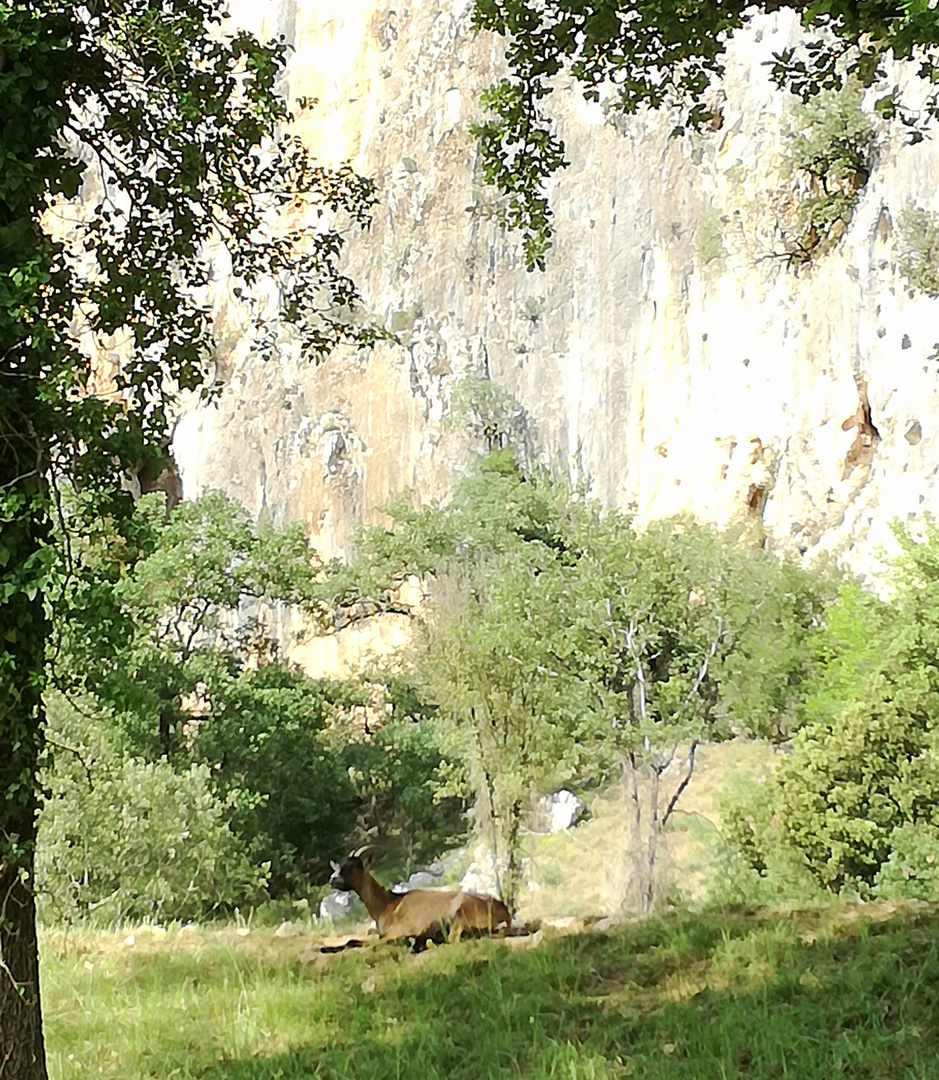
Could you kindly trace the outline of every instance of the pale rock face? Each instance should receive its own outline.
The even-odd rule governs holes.
[[[790,185],[780,175],[782,138],[792,107],[765,79],[762,63],[799,33],[794,19],[781,15],[762,19],[731,49],[720,130],[669,140],[670,119],[647,114],[608,123],[600,106],[586,103],[574,86],[561,85],[552,104],[572,165],[551,184],[556,236],[545,273],[525,271],[519,241],[471,206],[493,198],[479,183],[476,146],[468,133],[481,89],[501,72],[501,42],[470,31],[471,0],[359,0],[355,3],[234,0],[234,16],[262,34],[284,33],[296,46],[288,70],[289,94],[320,99],[297,125],[323,160],[376,176],[379,198],[370,233],[350,239],[348,264],[372,312],[398,331],[402,343],[367,351],[341,350],[315,368],[287,341],[274,363],[249,355],[238,335],[238,307],[227,300],[229,383],[217,405],[188,410],[174,441],[187,497],[211,486],[228,489],[256,513],[304,521],[324,554],[346,554],[356,524],[375,519],[390,496],[407,487],[422,501],[443,496],[465,463],[472,441],[449,414],[453,388],[464,375],[488,375],[521,401],[540,457],[554,468],[590,481],[592,493],[605,502],[635,509],[641,521],[686,510],[721,524],[760,513],[770,534],[809,556],[828,551],[876,579],[892,521],[939,509],[939,371],[927,358],[939,337],[938,302],[911,294],[897,269],[896,220],[908,202],[939,210],[939,139],[908,147],[896,128],[878,125],[873,171],[843,239],[833,251],[793,271],[771,254]],[[702,251],[705,220],[720,230],[720,254]]]

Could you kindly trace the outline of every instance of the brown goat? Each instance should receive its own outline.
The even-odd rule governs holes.
[[[511,917],[504,903],[498,899],[459,890],[416,889],[398,893],[386,889],[368,872],[361,849],[346,856],[341,865],[332,864],[334,871],[329,884],[341,891],[356,891],[376,924],[381,937],[388,940],[410,939],[413,951],[422,950],[428,941],[458,941],[466,931],[493,933],[508,931],[511,927]]]

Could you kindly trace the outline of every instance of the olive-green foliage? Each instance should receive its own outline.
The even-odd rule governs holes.
[[[839,239],[851,217],[860,190],[868,179],[873,131],[871,119],[861,108],[861,93],[857,86],[849,83],[836,90],[824,90],[794,109],[794,129],[789,137],[783,164],[792,172],[807,174],[812,183],[812,193],[799,202],[798,219],[803,232],[800,242],[802,252],[822,252]]]
[[[585,513],[571,547],[583,553],[572,570],[571,663],[586,682],[588,705],[582,710],[581,740],[593,748],[597,769],[624,772],[631,789],[633,826],[630,902],[648,910],[666,894],[660,869],[663,832],[693,771],[696,749],[701,742],[723,740],[737,731],[773,735],[789,726],[810,655],[808,644],[830,586],[827,580],[774,557],[745,534],[729,534],[686,518],[655,522],[640,532],[617,511]]]
[[[44,775],[47,791],[42,808],[37,856],[37,880],[42,910],[47,921],[82,921],[106,925],[124,921],[197,920],[258,899],[267,885],[267,868],[248,857],[244,841],[230,828],[231,801],[242,797],[233,790],[227,799],[219,795],[208,765],[193,763],[179,771],[164,761],[150,762],[122,755],[109,739],[108,718],[101,714],[83,714],[56,700],[50,708],[53,741],[56,747],[55,766]]]
[[[939,826],[922,821],[915,823],[909,822],[894,829],[891,835],[891,851],[876,878],[874,891],[876,895],[892,898],[900,897],[935,902],[939,901]]]
[[[569,727],[572,696],[570,679],[547,677],[553,627],[565,608],[556,566],[568,556],[561,532],[567,492],[544,475],[522,476],[510,450],[490,454],[460,482],[447,505],[414,510],[404,500],[392,506],[393,529],[367,529],[360,538],[361,562],[349,571],[365,589],[377,587],[390,594],[410,573],[422,575],[430,601],[429,616],[421,625],[409,660],[422,697],[438,706],[448,754],[462,759],[477,795],[477,817],[491,840],[502,869],[504,898],[512,904],[520,882],[520,833],[534,790],[564,778],[579,753]],[[450,781],[461,781],[450,769]]]
[[[891,668],[893,682],[899,686],[911,685],[914,696],[926,690],[932,694],[939,693],[939,670],[934,663],[939,651],[939,525],[931,515],[926,515],[914,526],[894,525],[894,534],[901,546],[901,553],[895,564],[894,585],[896,595],[892,605]]]
[[[720,803],[721,831],[708,889],[709,903],[758,905],[785,902],[806,902],[822,894],[822,890],[813,878],[800,852],[788,842],[779,819],[775,778],[769,774],[743,783],[736,781],[732,789],[723,793]]]
[[[639,531],[621,513],[592,509],[573,527],[571,546],[582,553],[571,569],[576,603],[570,610],[577,669],[588,678],[597,702],[592,712],[607,745],[635,752],[649,739],[654,746],[676,740],[724,739],[736,729],[771,735],[789,724],[810,656],[809,641],[833,584],[826,574],[810,574],[792,562],[776,558],[746,533],[727,533],[685,517],[658,521]]]
[[[132,544],[106,522],[94,531],[82,524],[85,541],[68,587],[70,617],[59,622],[59,684],[88,691],[118,711],[136,753],[174,755],[179,749],[184,716],[179,703],[201,678],[200,665],[215,657],[216,666],[238,667],[248,658],[265,660],[278,646],[265,635],[264,623],[248,614],[266,601],[297,605],[313,591],[317,567],[301,526],[255,525],[242,505],[220,492],[208,492],[196,500],[181,503],[166,518],[161,495],[147,496],[138,503],[132,518]],[[73,505],[76,516],[84,511],[79,494]]]
[[[866,174],[873,132],[872,119],[862,110],[860,89],[856,85],[847,84],[839,89],[822,91],[810,100],[794,107],[794,130],[789,139],[784,160],[791,169],[802,170],[826,184],[841,183],[857,183],[858,174]]]
[[[72,609],[89,593],[99,619],[71,620],[60,629],[62,682],[91,691],[114,711],[112,741],[129,757],[170,763],[184,776],[196,763],[208,766],[210,788],[226,807],[226,820],[255,865],[269,867],[269,891],[274,897],[307,892],[311,882],[326,880],[329,860],[341,854],[365,829],[387,830],[408,856],[436,855],[449,836],[460,833],[462,804],[457,799],[436,805],[435,769],[443,762],[425,731],[409,718],[428,712],[405,679],[389,677],[389,697],[397,711],[398,722],[351,744],[341,717],[370,700],[367,688],[342,681],[314,680],[278,659],[279,644],[265,633],[265,602],[276,601],[302,608],[317,591],[319,569],[301,528],[254,524],[243,507],[219,492],[211,492],[164,515],[162,502],[153,496],[140,500],[134,516],[133,545],[116,537],[105,522],[87,531]],[[71,513],[82,513],[80,495],[69,503]]]
[[[572,737],[576,693],[566,672],[552,670],[552,651],[564,600],[559,576],[552,571],[557,554],[540,540],[518,541],[510,552],[469,561],[456,557],[449,569],[438,574],[431,596],[432,611],[412,655],[416,676],[440,707],[441,717],[450,724],[450,745],[463,759],[477,792],[477,818],[486,830],[501,872],[501,896],[514,909],[521,885],[521,830],[536,792],[547,790],[567,777],[581,755]]]
[[[723,239],[723,224],[721,214],[716,210],[711,210],[702,215],[695,230],[694,239],[694,256],[700,267],[719,266],[726,257],[727,253]]]
[[[461,559],[469,562],[488,555],[502,555],[520,540],[541,538],[547,543],[557,543],[546,523],[560,497],[557,488],[538,479],[520,483],[515,451],[506,448],[486,455],[484,467],[471,469],[447,504],[417,509],[410,492],[395,498],[387,510],[394,523],[391,529],[377,526],[363,529],[356,542],[356,558],[349,564],[334,561],[315,590],[320,621],[333,627],[378,611],[413,611],[398,599],[398,590],[413,575],[423,578],[433,574],[459,549]]]
[[[871,895],[932,896],[933,883],[928,845],[939,820],[939,769],[937,756],[939,684],[935,661],[939,644],[939,533],[932,519],[925,519],[914,536],[909,529],[895,529],[902,551],[893,571],[894,594],[889,602],[880,601],[849,583],[826,613],[823,633],[814,639],[814,673],[797,714],[803,726],[793,740],[793,753],[781,763],[774,783],[748,813],[769,811],[773,827],[761,845],[738,835],[734,845],[741,858],[758,872],[777,843],[797,854],[821,888]]]
[[[811,677],[806,683],[797,704],[797,726],[819,723],[831,725],[847,703],[865,695],[865,689],[872,678],[882,671],[888,659],[885,647],[895,615],[891,606],[854,582],[848,581],[840,586],[836,599],[825,609],[822,630],[811,639]]]
[[[924,718],[911,715],[890,698],[890,686],[879,681],[871,684],[871,698],[848,705],[830,725],[813,724],[795,735],[793,754],[779,766],[779,815],[786,837],[803,855],[817,881],[833,891],[847,889],[867,894],[891,852],[893,831],[908,822],[939,824],[939,770],[931,756],[923,754],[928,736]]]
[[[357,798],[357,819],[367,833],[374,830],[381,838],[383,856],[394,860],[404,870],[411,870],[436,857],[443,850],[465,835],[466,825],[461,763],[444,749],[444,738],[436,721],[426,718],[393,720],[383,725],[369,738],[350,742],[341,755]]]
[[[519,435],[524,425],[525,411],[516,399],[503,388],[489,379],[468,377],[461,380],[454,388],[449,417],[455,422],[464,424],[473,436],[483,441],[487,452],[508,447]]]
[[[580,767],[608,775],[628,767],[662,777],[674,758],[677,744],[726,737],[736,727],[773,732],[787,724],[809,654],[805,643],[829,593],[828,583],[772,556],[751,540],[684,519],[655,523],[640,532],[623,513],[602,509],[546,475],[524,475],[507,452],[488,456],[458,484],[449,503],[416,511],[403,504],[392,507],[393,528],[366,531],[360,539],[363,565],[347,572],[391,592],[410,572],[422,575],[431,604],[410,658],[417,681],[438,706],[476,789],[478,819],[487,823],[509,879],[518,872],[520,830],[535,790],[546,790]],[[672,807],[665,796],[647,812],[657,831],[664,827]]]
[[[939,296],[939,217],[936,213],[910,204],[902,211],[898,218],[897,241],[900,252],[899,266],[902,274],[911,288],[922,292],[931,297]]]
[[[229,821],[256,863],[270,866],[270,890],[274,896],[294,891],[302,894],[309,882],[326,879],[329,859],[346,845],[353,831],[354,813],[358,800],[348,774],[342,750],[323,730],[331,706],[356,701],[356,695],[344,683],[312,680],[300,671],[278,663],[266,663],[256,669],[230,670],[204,654],[193,667],[204,677],[199,682],[212,709],[196,723],[190,751],[178,759],[181,769],[199,761],[211,770],[212,789],[230,805]]]

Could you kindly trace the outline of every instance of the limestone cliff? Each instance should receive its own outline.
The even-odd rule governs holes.
[[[732,48],[718,130],[669,140],[670,118],[650,115],[609,122],[604,110],[563,85],[552,102],[572,165],[552,185],[557,237],[545,273],[525,272],[517,237],[505,234],[485,212],[493,196],[478,183],[476,147],[467,130],[481,90],[500,70],[500,43],[470,30],[471,0],[359,0],[355,3],[235,0],[233,13],[262,34],[284,33],[296,48],[288,71],[290,95],[320,99],[299,126],[322,158],[377,177],[379,200],[369,235],[350,239],[349,266],[373,312],[399,333],[401,345],[342,352],[315,368],[286,341],[276,362],[263,363],[239,339],[243,320],[277,314],[262,297],[251,311],[222,296],[227,387],[217,406],[188,410],[174,442],[187,496],[213,485],[235,493],[253,512],[303,520],[326,553],[343,553],[354,528],[395,492],[408,486],[427,499],[442,494],[467,455],[467,433],[447,419],[454,386],[467,374],[486,374],[518,398],[535,452],[555,467],[589,479],[600,500],[635,507],[641,519],[688,509],[717,522],[760,513],[770,533],[805,552],[832,551],[863,572],[875,571],[890,521],[939,508],[939,370],[928,358],[939,336],[939,302],[911,293],[897,268],[896,220],[908,202],[939,210],[939,139],[906,147],[902,131],[878,121],[872,172],[843,238],[832,251],[791,268],[773,254],[791,185],[779,168],[792,103],[768,84],[761,64],[799,31],[785,14],[763,19]]]

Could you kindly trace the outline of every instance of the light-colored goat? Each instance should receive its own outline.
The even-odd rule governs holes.
[[[330,885],[339,890],[357,892],[375,923],[381,937],[388,940],[410,939],[412,949],[417,952],[424,948],[428,940],[443,941],[458,941],[465,932],[505,933],[511,928],[511,917],[504,903],[496,898],[459,890],[416,889],[403,892],[395,892],[384,888],[367,870],[366,849],[359,849],[346,857],[341,864],[332,863],[334,872],[330,879]]]

